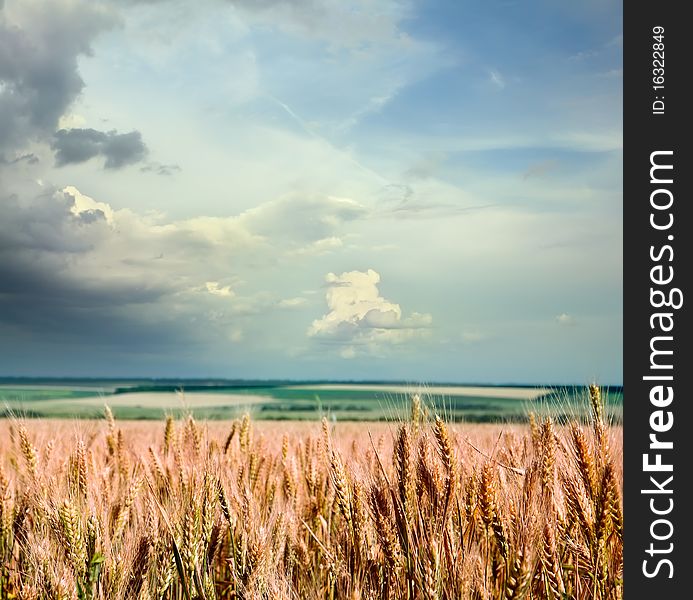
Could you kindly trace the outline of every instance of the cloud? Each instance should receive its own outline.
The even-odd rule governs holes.
[[[61,129],[55,133],[51,146],[55,153],[56,166],[82,163],[98,156],[105,158],[104,166],[107,169],[116,169],[142,161],[146,156],[148,152],[139,131],[120,134],[115,131],[104,132],[89,128],[90,129]]]
[[[284,308],[295,308],[303,306],[307,303],[306,299],[302,297],[295,297],[281,300],[278,304],[279,307]]]
[[[29,142],[49,139],[58,127],[59,120],[82,91],[85,84],[79,75],[77,61],[79,56],[90,55],[92,41],[102,31],[113,28],[119,21],[112,10],[92,2],[68,2],[27,0],[9,4],[0,10],[0,154],[21,151]]]
[[[590,50],[580,51],[568,57],[568,60],[572,62],[579,62],[588,60],[599,56],[600,52],[595,49]]]
[[[79,114],[68,112],[61,116],[58,122],[58,129],[70,129],[83,127],[87,123],[86,118]]]
[[[15,156],[14,158],[10,159],[0,155],[0,165],[16,165],[25,162],[30,165],[34,165],[39,163],[40,159],[33,153],[26,153]]]
[[[374,3],[370,0],[356,0],[346,3],[341,0],[325,0],[318,2],[311,0],[226,0],[249,17],[254,18],[264,24],[273,26],[284,32],[310,37],[326,42],[333,47],[360,50],[374,43],[406,41],[406,36],[398,28],[398,22],[408,14],[408,2],[389,0]]]
[[[36,196],[1,196],[2,214],[0,221],[0,328],[11,326],[16,340],[38,335],[42,341],[65,335],[88,344],[95,335],[110,335],[117,322],[119,329],[112,345],[125,344],[128,332],[135,331],[133,339],[140,340],[142,331],[148,331],[151,338],[145,349],[160,339],[181,341],[239,329],[237,319],[303,306],[304,298],[278,298],[270,291],[243,288],[247,276],[255,287],[264,285],[262,272],[284,257],[293,264],[302,259],[301,248],[312,248],[324,235],[333,236],[345,222],[365,213],[358,204],[342,199],[289,197],[266,203],[239,214],[225,217],[201,216],[173,221],[158,213],[142,214],[94,199],[73,186],[57,189],[44,186]]]
[[[339,234],[347,224],[367,217],[369,212],[366,207],[350,199],[331,196],[290,194],[277,200],[267,202],[244,212],[238,217],[239,224],[291,257],[303,257],[323,255],[342,247],[343,242]]]
[[[181,326],[176,321],[174,311],[152,311],[151,307],[159,307],[175,290],[175,282],[164,276],[149,276],[122,263],[123,253],[108,257],[118,232],[107,221],[107,212],[66,192],[49,190],[46,194],[32,199],[13,197],[0,198],[3,209],[0,221],[0,330],[9,331],[1,337],[12,343],[0,344],[0,362],[6,365],[16,364],[25,372],[49,369],[65,360],[73,352],[82,355],[84,359],[98,361],[107,353],[125,352],[128,348],[139,355],[161,352],[180,339]],[[67,368],[75,372],[80,368],[76,362]]]
[[[319,256],[325,254],[343,247],[343,242],[341,238],[333,236],[320,239],[307,246],[304,246],[290,252],[291,255],[298,256]]]
[[[560,153],[561,170],[541,180],[542,168],[530,166],[549,149],[618,150],[621,146],[616,87],[597,75],[619,65],[617,59],[565,64],[567,54],[595,43],[600,32],[586,30],[577,38],[552,47],[546,71],[511,75],[513,64],[498,62],[499,55],[479,53],[472,38],[460,45],[446,34],[430,36],[406,13],[422,8],[408,0],[326,0],[214,0],[193,6],[177,1],[132,9],[115,0],[8,0],[0,14],[0,333],[6,356],[24,341],[56,338],[56,348],[83,346],[99,364],[124,372],[120,362],[97,359],[97,350],[112,345],[138,356],[166,338],[172,343],[158,355],[188,364],[187,351],[204,371],[214,360],[242,368],[222,351],[231,344],[208,344],[206,352],[185,342],[215,335],[228,342],[232,332],[243,331],[243,361],[253,346],[264,350],[259,369],[273,360],[266,349],[300,343],[304,364],[276,361],[276,369],[314,376],[340,352],[346,357],[386,351],[400,342],[429,374],[445,375],[436,347],[418,341],[431,330],[429,311],[442,331],[457,331],[455,343],[462,346],[458,297],[483,332],[503,310],[500,280],[519,297],[512,319],[521,320],[531,311],[558,339],[563,331],[551,308],[586,302],[570,273],[594,272],[618,304],[618,252],[619,152],[606,157]],[[400,293],[376,283],[377,308],[308,338],[305,333],[312,319],[323,321],[334,309],[319,307],[329,286],[343,293],[348,286],[333,281],[302,305],[296,297],[328,271],[368,270],[399,278]],[[153,155],[115,173],[100,170],[108,160],[103,137],[125,135],[139,128]],[[56,169],[49,146],[59,128],[67,131],[65,161],[87,156],[83,167]],[[491,66],[510,87],[524,78],[511,102],[488,81]],[[118,19],[103,5],[121,13],[127,26],[100,41],[98,33],[118,25]],[[484,80],[449,84],[464,69]],[[584,106],[597,85],[600,111]],[[157,154],[180,139],[175,157]],[[387,374],[412,370],[395,360]],[[406,288],[401,265],[416,276]],[[366,374],[358,359],[348,376]],[[25,364],[51,365],[50,359],[34,362],[27,351]],[[484,351],[498,341],[494,338],[473,348]],[[419,306],[412,297],[430,297]],[[522,95],[534,84],[538,93]]]
[[[571,326],[575,324],[575,318],[571,315],[566,313],[562,313],[556,316],[556,320],[560,325],[567,326]]]
[[[230,286],[221,286],[219,282],[215,281],[209,281],[205,283],[205,288],[207,292],[213,295],[222,297],[231,298],[235,296],[235,292],[231,288]]]
[[[83,222],[91,222],[102,217],[109,225],[114,225],[114,210],[106,203],[99,202],[88,196],[81,193],[78,189],[73,186],[67,186],[62,191],[66,196],[72,200],[70,208],[70,213],[79,218]]]
[[[242,14],[245,19],[265,27],[272,27],[282,32],[324,42],[333,48],[360,51],[371,44],[387,42],[400,42],[405,44],[410,40],[398,27],[399,22],[410,15],[410,2],[405,0],[352,0],[348,3],[340,0],[222,0]],[[125,0],[128,4],[153,4],[164,3],[168,0]],[[122,4],[123,0],[111,0],[115,5]]]
[[[407,317],[403,317],[400,305],[389,301],[381,296],[378,287],[380,275],[370,268],[367,272],[356,271],[346,272],[339,275],[328,273],[326,279],[328,286],[326,297],[329,312],[313,321],[307,332],[308,336],[346,346],[343,352],[350,354],[355,347],[364,348],[371,352],[375,352],[384,345],[398,344],[410,339],[427,335],[433,319],[430,314],[413,313]]]
[[[504,89],[506,86],[506,82],[504,77],[496,70],[489,70],[489,80],[491,84],[495,87],[500,90]]]
[[[164,164],[156,162],[151,162],[140,168],[140,172],[151,172],[163,176],[170,176],[174,174],[174,173],[178,173],[182,170],[180,166],[176,164]]]

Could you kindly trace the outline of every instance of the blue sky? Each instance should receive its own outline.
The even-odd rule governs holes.
[[[536,383],[622,383],[622,3],[500,2],[241,0],[107,2],[6,0],[0,13],[0,262],[0,371],[5,375],[268,377]]]

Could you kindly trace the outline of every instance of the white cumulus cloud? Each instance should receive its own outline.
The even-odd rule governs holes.
[[[109,225],[113,225],[114,219],[114,212],[109,204],[97,201],[86,195],[81,193],[78,189],[73,186],[67,186],[60,191],[74,200],[69,212],[78,217],[88,214],[96,214],[100,213]]]
[[[433,320],[430,314],[414,312],[404,318],[400,305],[382,297],[378,288],[380,274],[370,268],[367,272],[355,271],[345,272],[340,275],[328,272],[326,279],[328,286],[326,299],[329,311],[319,319],[314,320],[307,332],[308,336],[331,341],[344,345],[341,355],[346,359],[354,356],[358,348],[364,348],[371,352],[376,351],[385,344],[397,344],[413,338],[426,336]]]

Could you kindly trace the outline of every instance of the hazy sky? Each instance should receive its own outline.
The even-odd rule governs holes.
[[[265,377],[543,383],[622,383],[622,3],[599,1],[214,0],[186,1],[0,0],[0,375]]]

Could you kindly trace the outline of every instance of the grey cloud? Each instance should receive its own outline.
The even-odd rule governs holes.
[[[89,128],[90,129],[61,129],[55,133],[51,146],[55,153],[56,166],[81,163],[99,156],[105,158],[104,167],[108,169],[116,169],[142,161],[147,156],[147,148],[139,131],[120,134],[115,131],[104,132]]]
[[[0,251],[0,357],[3,374],[43,374],[54,372],[62,374],[94,375],[93,368],[111,369],[114,373],[123,373],[144,358],[154,355],[165,356],[172,345],[179,344],[184,334],[185,323],[180,323],[163,310],[154,318],[140,314],[161,296],[158,290],[139,290],[133,286],[127,289],[115,284],[108,287],[91,287],[78,280],[64,278],[64,274],[53,274],[47,268],[27,260],[12,265]],[[123,311],[122,302],[139,302],[140,311]]]
[[[103,210],[95,209],[89,209],[78,213],[80,214],[76,217],[81,223],[88,224],[92,224],[101,221],[106,221],[106,216]]]
[[[64,340],[66,351],[79,353],[79,346],[94,348],[102,344],[106,353],[120,352],[131,343],[134,352],[144,352],[165,340],[171,345],[186,347],[201,340],[211,340],[236,327],[237,321],[279,310],[276,296],[248,288],[236,292],[236,284],[274,260],[278,248],[308,246],[325,234],[339,231],[339,225],[364,213],[356,202],[332,198],[292,198],[267,203],[235,217],[198,217],[186,220],[165,222],[159,217],[139,215],[131,210],[117,210],[70,187],[63,190],[49,189],[38,195],[13,195],[0,198],[0,364],[10,355],[5,340],[12,340],[12,346],[34,349]],[[282,240],[275,240],[270,232],[279,231],[285,222]],[[228,295],[218,292],[229,287]]]
[[[39,158],[33,153],[26,153],[13,157],[15,158],[9,159],[1,155],[0,156],[0,165],[15,165],[20,163],[25,162],[30,165],[38,164]]]
[[[92,3],[22,2],[13,7],[13,21],[10,21],[5,9],[0,9],[0,152],[15,152],[24,148],[29,141],[46,139],[53,134],[61,117],[83,89],[84,83],[79,74],[77,60],[80,55],[90,55],[90,43],[98,33],[115,25],[119,21],[110,10]]]
[[[26,252],[21,254],[0,249],[0,325],[14,329],[10,344],[0,343],[0,353],[23,340],[33,340],[35,345],[55,341],[68,348],[72,343],[85,342],[98,346],[106,339],[110,345],[131,344],[136,341],[149,345],[159,338],[152,336],[149,340],[132,338],[144,327],[153,334],[151,323],[139,318],[137,311],[123,311],[123,306],[139,305],[143,307],[160,300],[167,291],[159,285],[147,286],[138,281],[120,282],[95,282],[79,278],[79,272],[70,272],[67,258]]]
[[[142,172],[149,172],[154,173],[158,175],[165,176],[170,176],[181,171],[182,170],[180,166],[176,164],[165,164],[154,162],[147,164],[139,169]]]
[[[88,252],[100,238],[101,240],[104,232],[92,214],[85,219],[80,215],[75,215],[70,212],[75,200],[70,196],[50,189],[45,194],[32,198],[20,198],[14,195],[1,199],[2,207],[2,219],[0,223],[0,252],[6,251],[10,255],[2,262],[9,263],[29,255],[43,261],[50,261],[53,268],[53,261],[60,260],[66,255]],[[91,228],[82,226],[91,223]]]
[[[40,317],[44,324],[51,314],[69,311],[104,309],[115,309],[126,305],[153,303],[171,290],[161,284],[147,285],[140,280],[101,282],[81,280],[77,277],[78,273],[71,273],[66,262],[37,257],[33,258],[25,255],[12,260],[4,256],[0,274],[3,308],[0,319],[21,324],[36,329],[36,320]],[[12,313],[22,312],[28,314],[25,320],[16,320],[12,318]],[[44,306],[41,315],[36,311],[30,310],[31,305]],[[63,328],[60,319],[54,319],[54,327]]]
[[[184,321],[180,323],[169,312],[151,307],[159,307],[175,290],[174,282],[165,277],[148,277],[137,271],[123,269],[110,278],[107,273],[117,267],[117,259],[111,264],[103,263],[104,272],[96,276],[90,264],[102,243],[119,235],[107,225],[103,211],[93,208],[73,214],[74,197],[52,190],[36,198],[0,197],[2,216],[0,220],[0,364],[14,373],[29,369],[39,361],[39,369],[49,368],[62,360],[65,371],[80,373],[83,364],[109,364],[106,354],[113,360],[119,353],[135,355],[164,350],[167,345],[180,340],[187,325]]]

